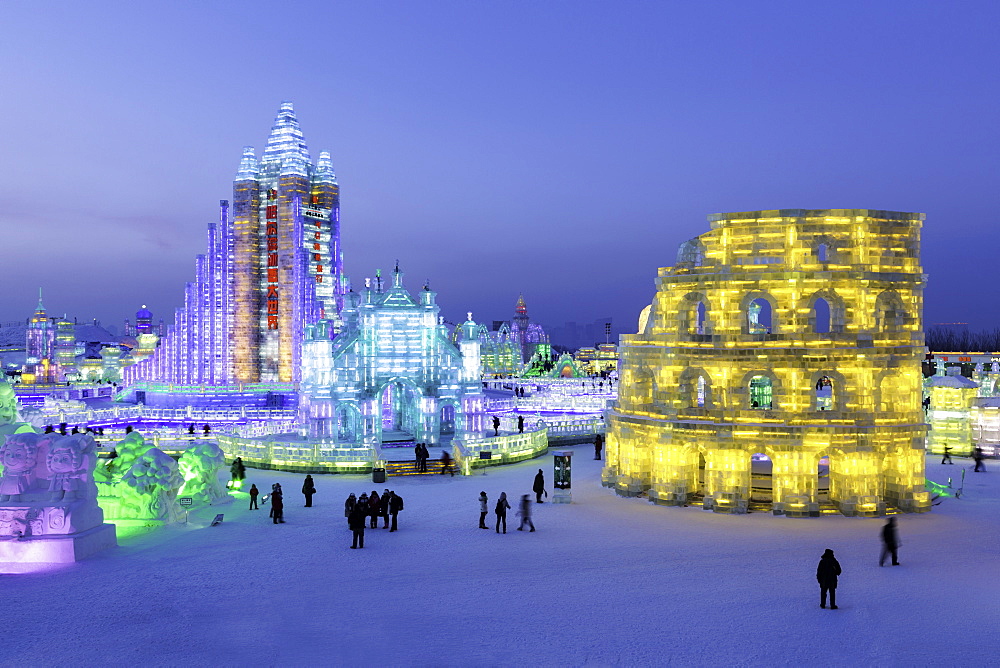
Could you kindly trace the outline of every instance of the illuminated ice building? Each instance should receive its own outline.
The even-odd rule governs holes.
[[[187,285],[184,306],[176,311],[175,321],[154,354],[126,370],[125,382],[134,386],[136,398],[149,404],[182,405],[201,402],[256,401],[283,404],[293,400],[293,387],[300,379],[304,328],[326,318],[338,325],[346,285],[340,240],[339,189],[329,153],[323,151],[313,164],[291,103],[283,102],[259,160],[253,148],[245,147],[233,186],[233,206],[222,200],[219,223],[208,225],[207,253],[197,256],[195,280]],[[226,387],[225,392],[210,398],[205,386]]]
[[[477,325],[470,317],[459,328],[458,342],[450,342],[447,330],[440,318],[434,292],[425,284],[416,301],[404,287],[398,265],[392,275],[392,285],[384,290],[380,280],[368,281],[362,293],[349,292],[343,312],[343,329],[333,340],[329,335],[330,321],[323,320],[307,327],[300,410],[310,436],[341,444],[413,439],[430,444],[440,443],[442,435],[461,436],[482,433],[485,413],[480,378],[480,344]],[[398,439],[386,438],[388,431],[398,434]]]
[[[930,507],[924,476],[926,426],[921,404],[923,358],[922,295],[924,280],[918,254],[923,214],[868,210],[774,210],[711,215],[711,231],[681,245],[676,266],[659,269],[655,299],[641,314],[638,334],[621,336],[620,397],[608,414],[608,442],[604,484],[627,496],[645,493],[652,502],[667,505],[699,504],[717,512],[745,512],[752,500],[788,516],[818,515],[824,508],[850,515],[878,515],[890,506],[905,512],[924,512]]]

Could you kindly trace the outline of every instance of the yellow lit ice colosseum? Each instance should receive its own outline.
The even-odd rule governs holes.
[[[652,502],[667,505],[698,503],[718,512],[745,512],[752,499],[769,505],[775,514],[810,517],[826,506],[848,515],[879,515],[889,506],[905,512],[927,512],[931,502],[924,488],[925,425],[921,402],[923,357],[922,296],[924,281],[918,255],[923,214],[882,210],[777,210],[710,215],[711,231],[681,245],[676,266],[659,269],[655,299],[641,314],[638,334],[622,336],[619,399],[608,413],[607,463],[602,481],[626,497],[646,493]]]

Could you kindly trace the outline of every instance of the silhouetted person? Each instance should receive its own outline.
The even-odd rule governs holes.
[[[353,540],[351,549],[364,548],[364,535],[368,511],[367,496],[362,494],[352,510],[348,518],[349,526],[353,533]]]
[[[498,432],[500,424],[500,420],[498,417],[494,416],[492,419],[492,425],[494,429],[495,433],[495,436],[498,436]]]
[[[133,429],[134,428],[130,425],[127,425],[125,429],[125,434],[129,434],[132,433]]]
[[[391,517],[391,525],[390,532],[393,532],[397,530],[397,515],[404,507],[403,501],[400,496],[396,495],[394,491],[389,491],[389,497],[388,510]]]
[[[518,431],[523,434],[524,430],[524,418],[521,414],[520,416],[519,414],[517,423],[518,427]]]
[[[500,533],[501,523],[503,526],[503,532],[505,535],[507,526],[506,519],[506,515],[507,511],[510,507],[506,497],[506,493],[501,493],[499,498],[495,506],[496,522],[496,532]]]
[[[203,432],[206,436],[210,434],[210,426],[206,423],[203,427]]]
[[[951,452],[951,448],[949,445],[945,445],[943,453],[943,457],[941,463],[942,464],[953,464],[950,452]]]
[[[312,476],[307,474],[301,490],[305,498],[305,507],[312,507],[312,497],[316,490]]]
[[[59,424],[59,433],[64,436],[67,435],[67,427],[68,427],[67,423],[64,422]],[[125,433],[129,433],[128,431]]]
[[[978,446],[976,446],[973,452],[973,458],[975,462],[974,472],[985,472],[984,459],[982,448]]]
[[[76,426],[74,426],[71,431],[71,434],[75,435],[80,433],[78,427]]]
[[[836,600],[836,590],[838,582],[838,577],[842,572],[841,568],[835,557],[832,549],[826,549],[819,562],[817,569],[816,577],[821,589],[821,608],[826,608],[827,593],[829,593],[830,603],[831,609],[837,609]]]
[[[595,460],[601,460],[601,455],[603,447],[604,437],[600,434],[595,435],[595,441],[594,445],[595,451]]]
[[[350,517],[352,512],[357,504],[357,499],[354,493],[351,493],[345,502],[345,510],[344,514],[347,519],[350,527]]]
[[[427,461],[430,455],[430,454],[425,442],[420,444],[421,452],[421,460],[420,464],[419,471],[424,473],[428,472]]]
[[[896,527],[896,522],[895,518],[889,517],[881,532],[881,537],[883,546],[879,561],[879,566],[882,567],[887,556],[891,555],[891,565],[900,565],[897,556],[897,550],[899,545]]]
[[[280,485],[272,487],[271,501],[272,509],[271,513],[274,524],[285,522],[283,518],[283,496]]]
[[[258,499],[259,491],[255,484],[252,485],[249,491],[250,499],[250,506],[248,510],[259,509],[258,504]]]
[[[54,433],[55,431],[54,427],[51,425],[46,425],[44,432],[45,434]]]
[[[536,496],[536,503],[543,503],[542,498],[543,493],[547,497],[547,493],[545,489],[544,476],[542,469],[539,469],[534,479],[533,486],[532,488]]]
[[[449,454],[446,450],[443,450],[441,457],[442,469],[441,474],[443,475],[447,472],[451,474],[452,478],[454,475],[454,471],[451,458]]]
[[[191,436],[195,434],[195,426],[196,425],[192,424],[188,426],[188,432]]]

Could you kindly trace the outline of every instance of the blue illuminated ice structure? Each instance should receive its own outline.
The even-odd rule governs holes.
[[[398,266],[393,273],[391,286],[383,290],[380,280],[368,281],[362,293],[349,292],[342,315],[344,329],[332,340],[327,321],[308,328],[303,351],[302,400],[300,406],[310,437],[360,447],[367,443],[382,441],[384,432],[401,433],[423,443],[438,444],[443,434],[452,433],[457,437],[483,431],[483,396],[480,383],[480,345],[471,316],[461,327],[468,331],[456,344],[450,343],[446,327],[441,323],[434,293],[425,285],[416,301],[403,286]]]

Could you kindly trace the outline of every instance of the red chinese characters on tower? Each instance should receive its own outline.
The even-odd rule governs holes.
[[[278,251],[278,238],[276,190],[272,189],[268,191],[268,198],[271,202],[266,207],[266,228],[267,270],[266,303],[267,326],[268,330],[279,330],[279,302],[278,279],[279,272]]]

